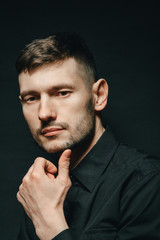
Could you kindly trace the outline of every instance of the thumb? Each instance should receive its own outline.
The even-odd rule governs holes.
[[[66,149],[62,154],[59,160],[58,167],[59,165],[58,172],[58,176],[62,177],[63,179],[67,179],[69,175],[69,167],[70,163],[71,151],[70,149]]]

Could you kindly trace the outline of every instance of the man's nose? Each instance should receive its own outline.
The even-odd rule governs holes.
[[[42,100],[41,98],[39,109],[38,116],[41,121],[48,121],[50,119],[55,120],[57,116],[55,109],[55,107],[52,102],[48,99],[44,99]]]

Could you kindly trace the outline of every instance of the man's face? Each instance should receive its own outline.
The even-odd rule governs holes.
[[[92,92],[87,90],[86,84],[78,71],[78,65],[74,59],[69,59],[62,62],[54,64],[50,64],[39,67],[30,73],[24,72],[19,75],[20,94],[22,101],[22,106],[24,115],[34,139],[38,144],[48,152],[51,153],[62,151],[67,148],[71,148],[87,139],[93,131],[95,121]]]

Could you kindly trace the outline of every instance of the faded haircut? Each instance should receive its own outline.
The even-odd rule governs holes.
[[[56,32],[55,34],[41,39],[36,39],[27,45],[25,47],[20,53],[17,59],[16,63],[16,67],[18,74],[25,72],[29,72],[43,65],[63,61],[69,58],[73,58],[78,64],[79,69],[83,77],[89,85],[97,80],[97,76],[96,65],[94,58],[86,43],[82,37],[75,33],[71,32]]]

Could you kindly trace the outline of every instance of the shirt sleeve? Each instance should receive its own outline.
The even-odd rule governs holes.
[[[121,203],[121,207],[119,224],[119,228],[117,234],[117,240],[159,240],[160,238],[160,175],[159,171],[145,176],[130,187],[126,192],[122,198]]]
[[[35,229],[32,222],[28,216],[27,216],[25,212],[24,213],[24,214],[22,218],[19,234],[17,240],[39,240],[39,239],[36,234],[35,231]],[[71,229],[67,229],[61,232],[56,236],[51,240],[71,240],[75,239],[73,238]]]
[[[73,238],[72,233],[70,229],[67,229],[61,232],[56,236],[51,240],[73,240]]]
[[[17,239],[18,240],[39,240],[39,239],[36,234],[35,231],[35,229],[31,220],[26,214],[24,210],[24,213],[22,217],[19,233]]]

